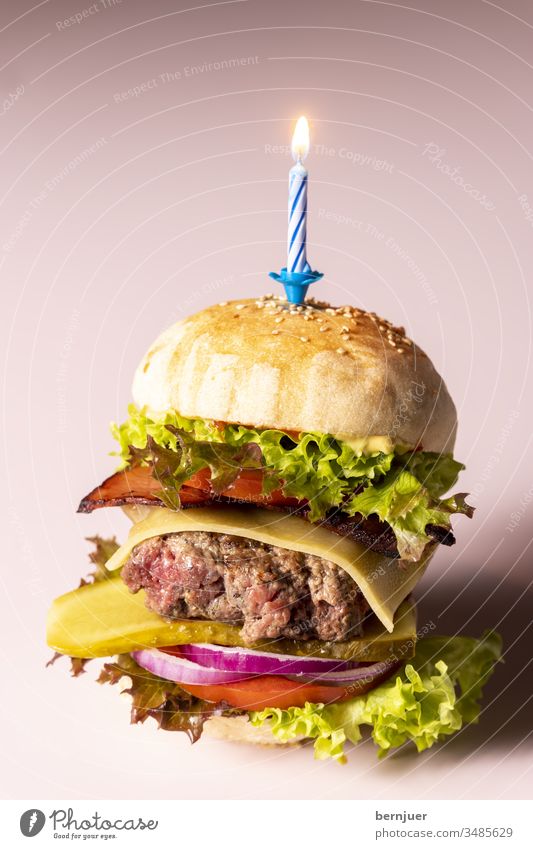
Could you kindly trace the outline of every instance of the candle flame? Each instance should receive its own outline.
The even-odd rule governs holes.
[[[293,157],[295,161],[299,161],[305,159],[309,151],[310,142],[309,137],[309,127],[308,122],[305,116],[300,116],[297,122],[292,139],[291,149]]]

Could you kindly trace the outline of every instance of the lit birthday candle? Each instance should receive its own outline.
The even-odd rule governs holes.
[[[321,279],[324,274],[312,270],[307,260],[306,251],[307,219],[307,190],[308,174],[303,162],[309,151],[309,126],[306,118],[302,116],[298,119],[292,139],[292,153],[296,163],[289,173],[288,236],[288,258],[287,267],[283,267],[279,273],[270,272],[269,276],[283,285],[288,304],[303,304],[309,285]]]
[[[303,273],[309,270],[306,253],[307,217],[307,191],[308,173],[304,166],[303,162],[309,151],[309,126],[306,118],[302,116],[298,119],[293,135],[291,149],[296,164],[292,167],[289,173],[288,233],[288,255],[287,272],[292,273]]]

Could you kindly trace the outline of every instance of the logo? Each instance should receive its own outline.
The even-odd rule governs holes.
[[[45,824],[46,818],[44,813],[38,809],[29,809],[23,813],[20,819],[20,829],[23,835],[27,837],[32,837],[40,833]]]

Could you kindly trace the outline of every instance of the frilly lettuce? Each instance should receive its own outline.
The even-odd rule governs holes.
[[[237,452],[247,445],[254,444],[260,449],[263,467],[275,472],[279,479],[285,482],[283,491],[287,495],[309,500],[315,513],[313,520],[322,518],[326,510],[339,505],[357,487],[385,474],[390,468],[395,455],[377,452],[367,455],[355,452],[348,444],[329,435],[317,433],[305,433],[289,436],[282,431],[271,429],[263,430],[228,424],[220,425],[212,421],[186,418],[171,410],[155,420],[134,405],[129,405],[129,419],[121,425],[112,424],[112,434],[119,443],[123,467],[128,465],[132,457],[131,447],[138,449],[146,448],[150,436],[157,446],[180,452],[179,431],[191,437],[186,442],[218,443]]]
[[[163,485],[163,497],[168,506],[179,507],[178,490],[190,474],[202,468],[210,468],[212,480],[227,484],[238,474],[240,468],[250,468],[257,464],[268,471],[264,481],[265,492],[279,487],[285,495],[308,501],[311,521],[318,522],[331,510],[339,509],[350,515],[360,514],[365,518],[372,514],[389,523],[395,532],[400,558],[417,561],[429,539],[424,531],[430,523],[449,529],[452,513],[471,513],[462,496],[438,500],[454,484],[463,466],[447,454],[441,455],[429,452],[364,453],[355,450],[347,443],[328,434],[314,433],[287,434],[275,429],[263,430],[199,419],[186,418],[171,410],[156,419],[131,404],[128,421],[120,425],[112,425],[112,431],[119,444],[123,468],[131,462],[152,462]]]
[[[428,525],[436,525],[446,528],[450,528],[450,516],[454,513],[463,513],[471,517],[473,510],[465,501],[465,496],[461,494],[442,500],[432,497],[428,485],[423,485],[409,470],[411,461],[407,461],[404,468],[395,469],[381,481],[372,486],[368,486],[360,493],[351,498],[344,509],[349,514],[360,513],[365,516],[376,514],[381,520],[389,523],[395,533],[400,557],[406,560],[417,561],[422,555],[425,546],[430,540],[425,530]],[[443,458],[441,464],[437,463],[434,467],[444,466],[447,458]],[[435,485],[430,478],[426,478],[435,491]]]
[[[479,715],[482,690],[501,654],[501,638],[493,632],[488,632],[479,640],[467,637],[433,637],[421,640],[417,645],[416,655],[400,672],[367,694],[337,705],[307,704],[302,708],[278,709],[272,708],[250,713],[250,721],[255,727],[267,726],[279,740],[286,742],[302,737],[314,740],[315,758],[320,759],[332,758],[339,762],[345,762],[344,747],[347,742],[357,743],[361,739],[363,726],[369,726],[380,757],[409,741],[413,742],[419,752],[461,729],[465,723],[476,723]]]

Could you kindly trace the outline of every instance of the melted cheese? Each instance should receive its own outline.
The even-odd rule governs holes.
[[[148,517],[132,526],[126,543],[119,548],[106,564],[109,570],[115,570],[123,566],[134,547],[152,537],[187,531],[202,531],[222,533],[248,538],[279,547],[318,556],[334,563],[347,572],[361,590],[375,614],[389,632],[393,632],[395,612],[422,576],[432,553],[433,547],[428,547],[426,555],[419,562],[403,565],[398,561],[369,550],[362,545],[298,517],[258,508],[223,507],[219,508],[198,508],[174,511],[164,508],[154,508]]]

